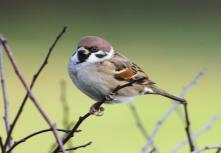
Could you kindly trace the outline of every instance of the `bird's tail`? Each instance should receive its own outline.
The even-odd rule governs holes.
[[[152,92],[147,92],[147,95],[149,93],[150,94],[154,94],[161,95],[168,98],[172,99],[179,102],[183,104],[187,102],[185,99],[175,96],[171,94],[166,91],[159,88],[155,86],[152,86],[151,88],[153,92],[151,93]]]

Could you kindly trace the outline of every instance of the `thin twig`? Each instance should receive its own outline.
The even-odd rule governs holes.
[[[216,153],[220,153],[221,152],[221,148],[218,148],[216,152]]]
[[[3,117],[6,130],[6,135],[8,135],[10,129],[9,114],[9,103],[7,91],[6,86],[5,78],[4,73],[4,69],[3,54],[3,47],[1,43],[0,44],[0,73],[1,83],[2,91],[3,99],[4,111],[4,115]],[[12,138],[10,137],[8,145],[8,147],[11,147],[12,143]]]
[[[184,103],[186,104],[183,104],[185,117],[186,125],[185,129],[189,145],[190,149],[191,152],[195,150],[195,148],[192,137],[190,126],[191,125],[189,117],[188,107],[188,103]]]
[[[7,43],[6,39],[2,36],[1,35],[0,40],[1,42],[5,51],[6,52],[11,63],[13,67],[16,74],[20,80],[23,86],[26,90],[28,93],[28,95],[31,100],[42,116],[46,122],[49,126],[49,127],[53,129],[53,133],[56,140],[60,148],[63,153],[65,152],[62,142],[59,137],[59,136],[55,127],[55,124],[53,123],[52,122],[47,114],[42,108],[40,105],[39,101],[36,98],[32,91],[29,87],[27,82],[24,78],[22,74],[20,69],[17,64],[13,54],[10,48]],[[7,142],[4,146],[4,151],[6,150]]]
[[[74,134],[83,121],[89,117],[90,115],[91,117],[91,113],[89,112],[84,115],[85,116],[79,117],[79,118],[77,122],[74,126],[70,133],[67,134],[69,135],[66,135],[64,139],[62,141],[64,145],[74,136]],[[60,151],[58,145],[55,150],[54,149],[53,153],[56,153]]]
[[[31,82],[30,89],[32,89],[38,77],[42,71],[48,63],[48,60],[54,48],[60,39],[66,31],[67,27],[64,27],[57,37],[56,38],[55,40],[49,49],[49,50],[43,62],[40,67],[34,75],[32,80]],[[18,111],[17,112],[11,125],[11,127],[7,136],[6,140],[6,144],[8,144],[8,140],[9,141],[15,126],[19,118],[22,113],[24,107],[28,98],[28,91],[23,99]]]
[[[0,135],[0,146],[2,153],[3,153],[3,149],[4,151],[3,147],[4,149],[2,138]]]
[[[79,117],[78,121],[76,123],[72,129],[70,133],[69,133],[64,137],[63,141],[62,141],[64,145],[74,136],[74,134],[79,127],[84,121],[85,120],[90,116],[92,115],[90,111],[88,112],[84,115]],[[123,88],[130,86],[132,86],[134,83],[144,80],[144,78],[140,78],[136,80],[134,80],[132,81],[123,85],[120,85],[115,88],[112,92],[111,94],[114,94]],[[106,95],[108,96],[105,96],[101,102],[98,102],[93,105],[95,106],[96,104],[96,108],[98,111],[101,106],[107,99],[106,98],[110,95]],[[59,152],[59,148],[58,146],[54,149],[53,153],[55,153]]]
[[[182,93],[181,92],[180,97],[184,97],[189,90],[191,87],[192,89],[192,86],[196,84],[198,81],[199,80],[206,74],[208,70],[205,68],[201,70],[189,84],[190,85],[188,85],[182,90],[186,91]],[[176,107],[175,110],[178,116],[180,117],[184,124],[185,124],[185,117],[183,112],[181,108],[180,107]]]
[[[9,150],[5,153],[9,153],[11,151],[20,144],[26,141],[31,138],[40,134],[44,134],[43,133],[54,131],[51,129],[43,129],[45,130],[41,130],[28,135],[28,136],[25,137],[15,142],[11,148],[9,148]],[[62,129],[57,129],[57,131],[68,133],[70,132],[70,130]]]
[[[92,144],[91,140],[90,142],[86,143],[86,144],[75,147],[71,148],[65,149],[65,151],[70,151],[77,150],[81,148],[84,148]]]
[[[150,135],[150,139],[148,139],[146,144],[143,147],[141,151],[141,153],[146,153],[149,148],[149,147],[155,138],[158,132],[163,124],[176,109],[176,108],[181,105],[180,104],[179,102],[174,101],[174,103],[162,117],[156,124],[151,134]],[[206,69],[201,69],[203,70],[200,70],[191,82],[183,88],[180,94],[180,97],[183,98],[192,87],[205,75],[207,71]]]
[[[138,113],[135,106],[131,103],[129,103],[129,107],[136,122],[136,124],[140,131],[143,137],[146,139],[148,136],[149,135],[144,126]]]
[[[129,103],[129,107],[136,122],[136,124],[141,133],[145,139],[145,140],[149,138],[149,135],[142,122],[140,116],[137,111],[135,106],[131,103]],[[151,143],[153,144],[151,144],[153,148],[150,152],[154,152],[158,153],[159,151],[156,146],[154,142]]]
[[[62,111],[63,115],[62,117],[63,121],[62,119],[63,127],[69,129],[70,129],[73,124],[72,122],[71,124],[69,123],[70,113],[69,108],[67,100],[67,91],[66,82],[63,80],[61,80],[60,83],[60,99],[62,106]],[[73,146],[72,140],[71,142],[70,140],[67,146],[69,147]],[[53,147],[54,149],[54,144]]]
[[[150,153],[154,153],[156,151],[155,148],[153,148],[148,152]]]
[[[211,128],[216,121],[217,121],[219,117],[217,116],[213,116],[205,125],[198,130],[192,134],[192,136],[193,140],[202,135],[203,134],[205,134],[210,128],[211,130]],[[188,145],[188,141],[186,140],[182,140],[181,142],[177,144],[175,148],[170,152],[172,153],[176,153],[180,151],[187,143]]]
[[[66,92],[67,88],[66,90],[66,84],[64,80],[63,80],[61,81],[60,82],[60,90],[61,88],[60,93],[61,93],[60,97],[60,100],[62,104],[63,120],[62,122],[64,127],[67,128],[68,128],[69,124],[68,126],[69,116],[70,116],[69,113],[69,108],[66,97],[67,91]]]
[[[200,153],[204,151],[209,150],[215,149],[218,150],[216,149],[221,150],[221,146],[207,146],[203,148],[198,150],[193,151],[190,153]]]

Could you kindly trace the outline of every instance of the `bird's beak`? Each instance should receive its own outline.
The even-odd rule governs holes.
[[[77,53],[80,54],[85,54],[86,56],[86,50],[84,49],[80,49],[82,50],[78,50]]]

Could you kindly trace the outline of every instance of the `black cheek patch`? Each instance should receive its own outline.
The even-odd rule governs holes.
[[[102,58],[108,55],[106,54],[95,54],[95,56],[99,58]]]
[[[77,54],[78,56],[79,63],[81,63],[85,61],[87,59],[89,59],[87,58],[91,55],[89,54],[79,53]]]

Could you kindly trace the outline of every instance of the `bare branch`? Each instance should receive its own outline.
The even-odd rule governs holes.
[[[141,153],[146,153],[149,148],[149,147],[155,138],[162,125],[176,109],[176,108],[181,105],[180,104],[179,102],[174,101],[174,103],[162,117],[156,124],[151,134],[150,135],[149,139],[148,139],[146,144],[143,147]],[[207,71],[206,69],[201,69],[203,70],[199,71],[192,81],[186,86],[183,88],[180,94],[180,97],[183,98],[192,87],[205,75]]]
[[[71,148],[65,149],[65,151],[70,151],[77,150],[81,148],[84,148],[92,144],[91,140],[90,142],[86,143],[86,144],[75,147]]]
[[[25,137],[15,142],[11,148],[9,148],[9,150],[5,153],[9,153],[11,151],[20,144],[35,136],[39,135],[44,133],[53,131],[53,129],[43,129],[45,130],[41,130],[28,135],[28,136]],[[69,133],[70,131],[71,130],[61,129],[57,129],[57,131],[64,132],[65,133]]]
[[[180,94],[180,97],[184,97],[191,88],[195,85],[196,85],[199,80],[206,74],[208,70],[205,68],[203,69],[201,69],[195,77],[188,85],[184,87]],[[182,119],[184,124],[185,124],[185,118],[184,114],[181,109],[180,107],[176,107],[175,110],[178,115]]]
[[[192,137],[190,126],[191,125],[189,117],[188,107],[188,103],[184,103],[186,104],[183,104],[185,116],[186,125],[185,129],[189,145],[190,149],[190,151],[194,151],[195,149],[195,148]]]
[[[156,151],[155,148],[153,148],[148,152],[150,153],[154,153]]]
[[[216,149],[221,150],[221,146],[207,146],[203,148],[198,150],[193,151],[190,153],[200,153],[204,151],[209,150]]]
[[[216,153],[220,153],[221,152],[221,148],[218,148],[216,152]]]
[[[71,139],[74,135],[74,134],[78,129],[78,128],[84,120],[88,118],[91,114],[90,112],[87,113],[83,116],[81,118],[80,116],[77,122],[73,128],[70,133],[69,132],[67,136],[66,134],[66,137],[62,140],[64,141],[62,141],[64,145],[70,140],[68,139]],[[55,153],[60,152],[59,147],[58,147],[52,152]]]
[[[209,130],[212,126],[218,119],[220,117],[216,116],[213,116],[204,126],[192,134],[192,136],[193,140],[200,136]],[[172,153],[176,153],[182,149],[188,142],[187,140],[182,140],[181,142],[177,144],[175,148],[170,152]]]
[[[49,127],[53,129],[53,133],[56,140],[59,145],[60,148],[63,153],[65,152],[64,149],[62,142],[61,142],[56,129],[54,124],[49,118],[47,114],[42,108],[40,105],[39,101],[36,98],[32,91],[29,87],[27,82],[24,78],[22,74],[20,69],[17,64],[13,54],[10,48],[7,43],[6,39],[2,36],[1,35],[0,40],[1,42],[5,51],[6,52],[11,63],[13,67],[16,74],[20,80],[23,86],[26,90],[28,94],[29,97],[44,119],[49,126]],[[4,145],[4,150],[6,150],[6,146],[7,144]]]
[[[129,107],[136,122],[136,124],[142,135],[144,136],[145,140],[148,139],[149,139],[149,135],[144,126],[138,113],[135,106],[131,103],[129,103]],[[151,144],[153,148],[151,152],[155,152],[157,153],[159,152],[155,144],[154,143],[153,141],[152,144]]]
[[[0,146],[2,153],[3,153],[3,149],[4,151],[3,147],[4,149],[2,138],[0,135]]]
[[[148,134],[144,126],[143,125],[143,124],[139,115],[137,111],[135,106],[131,103],[129,103],[129,107],[136,122],[137,126],[139,129],[142,135],[143,137],[144,135],[145,140],[148,136]]]
[[[47,64],[48,62],[48,60],[53,50],[57,43],[63,35],[65,32],[67,28],[68,27],[64,27],[57,37],[56,38],[55,40],[49,49],[49,50],[42,64],[36,73],[33,77],[32,81],[31,82],[30,89],[32,89],[38,77]],[[23,99],[18,111],[17,112],[13,121],[11,125],[11,127],[7,136],[6,140],[6,144],[8,144],[9,141],[12,133],[17,122],[22,112],[28,98],[28,91]]]
[[[92,115],[90,111],[88,112],[84,115],[79,117],[78,121],[76,123],[72,129],[70,133],[69,133],[64,137],[63,141],[62,141],[64,145],[74,136],[74,134],[79,127],[84,121],[85,120],[90,116]],[[110,95],[111,95],[112,94],[114,94],[123,88],[130,86],[137,82],[144,80],[146,78],[139,78],[139,79],[131,81],[131,82],[125,84],[120,86],[120,85],[115,88],[112,92]],[[101,102],[94,103],[96,104],[96,108],[98,111],[101,106],[106,100],[106,99],[109,95],[108,95],[106,96],[105,96]],[[58,145],[53,152],[54,153],[58,153],[60,151]]]
[[[60,89],[61,93],[60,98],[62,105],[63,119],[62,123],[63,121],[63,126],[66,128],[68,128],[69,124],[68,123],[70,114],[69,116],[69,108],[66,97],[66,91],[67,93],[66,89],[67,91],[66,86],[66,84],[64,80],[63,80],[61,81],[60,82],[60,87],[61,91]]]
[[[183,88],[180,94],[180,97],[185,97],[185,96],[190,89],[195,85],[196,85],[199,80],[201,80],[202,77],[207,73],[207,69],[203,68],[205,69],[200,70],[195,77],[194,79],[193,77],[193,79],[188,85]]]
[[[4,73],[4,69],[3,54],[3,47],[1,43],[0,44],[0,72],[1,84],[3,99],[4,111],[4,115],[3,117],[6,130],[6,135],[8,135],[10,129],[9,114],[9,103],[8,96],[6,88],[5,78]],[[10,148],[12,144],[12,138],[10,137],[8,145]]]
[[[60,83],[60,99],[62,106],[62,111],[63,115],[62,118],[63,127],[69,129],[71,128],[74,122],[69,123],[70,116],[70,112],[67,100],[67,91],[66,82],[63,80],[61,80]],[[73,145],[72,141],[69,141],[67,145],[67,147],[72,147]],[[55,145],[53,145],[52,149],[53,149]]]

